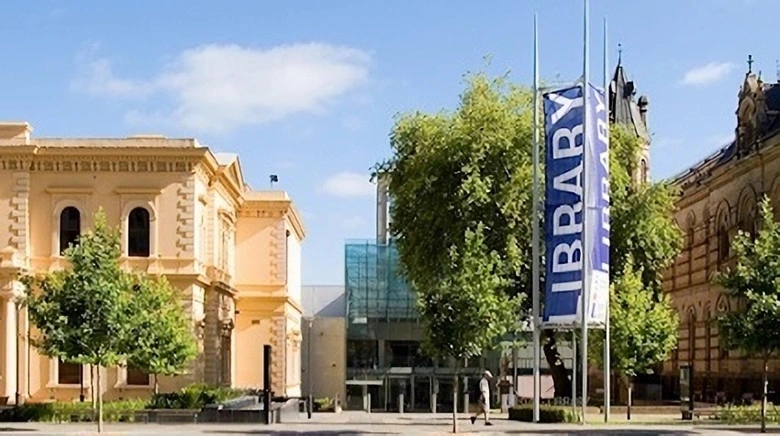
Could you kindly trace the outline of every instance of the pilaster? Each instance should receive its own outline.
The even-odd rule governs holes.
[[[180,255],[186,254],[190,255],[194,254],[194,219],[195,197],[195,179],[194,175],[185,180],[187,181],[178,187],[177,212],[177,247]]]

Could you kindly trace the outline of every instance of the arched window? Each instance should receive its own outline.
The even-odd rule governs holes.
[[[136,207],[129,212],[128,221],[127,244],[128,252],[128,256],[135,257],[150,257],[150,213],[146,208],[140,207]]]
[[[720,268],[724,266],[729,257],[730,253],[730,243],[727,229],[726,229],[725,225],[721,226],[718,232],[718,267]]]
[[[640,162],[640,180],[643,184],[644,183],[648,181],[648,168],[647,161],[643,158]]]
[[[64,252],[69,246],[77,244],[81,229],[80,212],[76,207],[70,206],[65,208],[64,208],[60,214],[59,233],[59,250],[61,256]]]

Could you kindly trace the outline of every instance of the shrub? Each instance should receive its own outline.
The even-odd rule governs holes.
[[[579,414],[573,412],[571,408],[567,407],[545,406],[540,407],[540,423],[573,423],[579,421]],[[509,419],[512,420],[526,422],[533,422],[533,406],[525,406],[514,407],[509,409]]]
[[[27,403],[0,411],[0,422],[69,422],[73,421],[90,422],[94,420],[94,412],[90,402],[58,402],[56,403]],[[142,400],[123,400],[119,401],[104,402],[104,419],[109,422],[126,422],[134,420],[135,412],[143,410],[146,402]]]
[[[761,419],[760,406],[727,406],[718,408],[715,414],[714,419],[730,424],[748,424],[759,423]],[[780,417],[776,408],[772,403],[767,404],[767,422],[774,423],[780,422]]]
[[[216,387],[203,384],[193,384],[181,389],[179,392],[159,394],[155,394],[150,400],[146,408],[149,409],[201,409],[207,405],[212,404],[219,404],[229,399],[236,398],[244,394],[241,390],[224,387]]]

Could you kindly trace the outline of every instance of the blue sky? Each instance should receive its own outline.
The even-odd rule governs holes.
[[[510,70],[513,81],[531,84],[533,11],[539,12],[541,77],[572,80],[581,74],[582,2],[575,0],[284,1],[204,1],[108,2],[75,0],[63,1],[11,2],[4,4],[0,40],[2,49],[0,119],[31,121],[38,136],[123,136],[145,132],[197,138],[217,151],[240,153],[245,176],[254,188],[268,188],[268,174],[279,174],[279,187],[288,190],[302,213],[309,234],[304,246],[303,281],[307,284],[337,284],[343,281],[343,243],[346,238],[372,237],[374,230],[374,190],[368,182],[368,167],[389,153],[388,136],[395,113],[416,109],[432,111],[456,106],[465,72],[484,69],[484,55],[491,55],[490,73],[500,74]],[[613,62],[618,41],[623,45],[623,63],[641,93],[650,96],[649,124],[653,139],[651,175],[665,178],[696,162],[728,140],[734,129],[737,93],[751,53],[765,80],[776,81],[777,30],[780,2],[769,0],[592,0],[592,77],[601,80],[601,19],[608,17]]]

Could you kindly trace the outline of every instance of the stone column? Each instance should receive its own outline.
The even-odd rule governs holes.
[[[3,329],[5,337],[5,341],[3,361],[3,378],[4,396],[8,397],[9,404],[15,403],[15,399],[17,386],[17,342],[16,338],[17,332],[17,321],[16,306],[13,295],[5,295],[2,300],[3,310]]]

